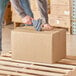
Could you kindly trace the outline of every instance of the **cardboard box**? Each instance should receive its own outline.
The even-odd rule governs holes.
[[[43,31],[39,32],[34,30],[33,27],[29,26],[30,27],[19,27],[12,31],[11,36],[11,43],[12,49],[13,55],[12,53],[12,58],[20,60],[23,60],[33,62],[44,63],[48,63],[48,64],[56,62],[63,58],[65,58],[66,54],[66,33],[64,29],[55,29],[51,31]]]
[[[51,0],[51,4],[55,4],[62,5],[70,5],[71,4],[71,0]]]
[[[66,27],[70,28],[71,27],[71,23],[70,16],[60,16],[56,15],[58,16],[54,15],[49,15],[49,22],[52,26],[61,27],[68,28]]]
[[[70,34],[71,34],[71,6],[70,2],[72,1],[68,0],[64,0],[66,1],[62,0],[52,0],[51,3],[51,15],[49,17],[49,22],[52,26],[59,27],[67,28]]]
[[[64,5],[52,5],[51,8],[51,14],[56,15],[61,15],[70,16],[70,9],[71,7],[67,5],[66,6]]]

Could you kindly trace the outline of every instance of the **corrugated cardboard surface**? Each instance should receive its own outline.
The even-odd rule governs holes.
[[[70,5],[70,0],[51,0],[51,3],[54,4],[65,5]]]
[[[68,28],[66,27],[70,28],[71,23],[70,16],[66,16],[60,15],[62,16],[56,15],[50,15],[49,18],[49,23],[53,26],[59,27],[63,27]]]
[[[51,3],[51,15],[49,17],[49,23],[53,26],[57,27],[61,27],[71,29],[71,0],[52,0]]]
[[[55,4],[51,5],[51,11],[52,9],[51,14],[56,15],[61,15],[70,16],[70,9],[71,7],[67,5],[58,5]]]
[[[42,63],[48,63],[48,64],[56,62],[61,59],[65,57],[66,53],[66,37],[65,30],[61,29],[55,29],[51,31],[45,31],[39,32],[34,30],[33,27],[26,27],[22,28],[18,28],[12,31],[11,36],[12,49],[13,55],[12,57],[15,59],[23,60],[28,61]]]

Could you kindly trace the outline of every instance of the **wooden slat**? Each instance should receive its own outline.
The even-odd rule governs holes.
[[[76,60],[76,56],[68,56],[65,58],[72,60]]]
[[[63,70],[65,69],[53,68],[44,67],[42,66],[43,67],[39,66],[31,65],[21,64],[8,62],[0,61],[0,65],[8,66],[13,67],[15,67],[19,69],[26,68],[24,69],[29,68],[27,69],[31,70],[29,69],[42,71],[46,72],[50,72],[63,74],[67,73],[71,70],[65,70],[67,69]]]
[[[69,58],[63,59],[58,62],[54,64],[48,64],[38,63],[25,61],[15,60],[11,58],[12,54],[11,56],[12,53],[11,52],[9,56],[9,52],[7,55],[1,55],[4,57],[0,57],[0,72],[1,76],[2,74],[6,76],[76,76],[76,60],[75,59],[71,59]]]
[[[1,68],[1,66],[0,66],[0,69],[4,69],[5,70],[6,69],[7,71],[11,71],[12,70],[13,71],[13,70],[16,71],[16,70],[21,71],[24,73],[24,72],[30,73],[31,75],[32,73],[35,74],[37,72],[37,75],[42,75],[43,74],[43,76],[46,75],[47,76],[47,75],[65,76],[62,74],[61,73],[55,73],[50,71],[50,72],[48,72],[46,71],[46,72],[45,71],[42,72],[42,71],[36,70],[38,67],[35,68],[35,70],[29,69],[26,70],[27,65],[26,64],[21,64],[21,63],[8,62],[8,61],[0,61],[0,65],[7,65],[7,66],[5,66],[4,67],[2,66],[2,68]],[[24,68],[24,66],[26,66],[25,69],[22,70],[21,68],[19,69],[19,68],[16,67],[20,66]],[[13,67],[8,67],[12,65]],[[7,70],[7,68],[11,70]],[[28,64],[28,67],[29,67],[29,64]],[[13,65],[15,65],[15,67]],[[34,67],[31,67],[34,68]],[[10,65],[9,64],[10,64]],[[8,66],[9,65],[9,66]],[[16,68],[17,68],[17,69]],[[43,68],[44,69],[44,68]],[[20,69],[21,69],[21,70]]]
[[[11,76],[11,75],[16,76],[36,76],[34,75],[25,74],[13,72],[8,71],[0,70],[0,73],[3,74]]]
[[[39,70],[47,72],[51,72],[64,74],[70,72],[68,71],[72,71],[70,70],[64,69],[56,68],[51,67],[51,68],[40,66],[31,65],[21,64],[16,63],[6,62],[0,61],[0,65],[8,66],[13,67],[20,68],[18,69],[26,68],[35,70]]]
[[[61,68],[65,68],[66,66],[66,69],[71,69],[72,70],[76,68],[76,67],[72,65],[69,65],[58,63],[52,65],[55,66],[59,66]]]
[[[65,67],[62,65],[61,64],[57,65],[57,63],[55,64],[50,64],[52,65],[48,64],[36,63],[24,61],[16,60],[14,60],[10,58],[0,57],[0,61],[5,61],[17,63],[25,64],[29,64],[33,65],[31,64],[38,66],[48,67],[51,68],[51,67],[55,68],[68,69],[70,70],[74,68],[74,67],[69,66],[69,67],[65,65]],[[60,65],[62,66],[59,66]]]
[[[13,72],[25,74],[36,75],[45,76],[49,76],[53,75],[56,76],[54,75],[59,76],[63,76],[64,74],[57,73],[47,72],[35,70],[29,69],[23,69],[25,68],[21,69],[17,68],[13,67],[15,68],[11,67],[5,66],[0,66],[0,70]]]
[[[34,66],[29,65],[16,63],[12,62],[12,63],[7,61],[3,62],[5,61],[0,61],[0,65],[3,65],[8,66],[21,68],[26,67],[30,67],[30,69],[42,70],[46,72],[46,71],[51,72],[62,73],[66,73],[73,69],[74,68],[66,69],[65,67],[65,69],[61,67],[60,68],[53,65],[54,66],[48,67],[42,66],[32,65]],[[10,65],[9,66],[9,64],[10,64]]]
[[[76,60],[64,59],[60,60],[58,63],[69,65],[71,65],[76,66]]]

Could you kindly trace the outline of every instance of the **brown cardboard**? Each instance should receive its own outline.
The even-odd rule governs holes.
[[[70,5],[71,1],[69,0],[51,0],[51,4],[55,4],[62,5]]]
[[[70,28],[71,26],[70,20],[70,16],[60,16],[56,15],[58,16],[54,15],[49,15],[49,23],[53,26],[59,27],[63,27],[68,28],[66,27]]]
[[[49,23],[53,26],[58,27],[67,28],[70,34],[71,34],[71,9],[70,11],[71,7],[71,1],[69,0],[52,0],[51,3],[51,7],[50,5],[51,9],[51,15],[49,15]]]
[[[51,14],[55,15],[59,15],[70,16],[70,9],[71,7],[67,5],[57,5],[53,4],[52,6],[51,4]]]
[[[29,26],[30,27],[19,27],[12,31],[11,35],[11,39],[12,53],[13,51],[12,58],[13,58],[15,59],[28,61],[42,63],[48,63],[48,64],[56,62],[63,58],[65,58],[66,54],[66,37],[65,30],[63,29],[55,29],[51,31],[43,31],[39,32],[34,30],[33,27]]]

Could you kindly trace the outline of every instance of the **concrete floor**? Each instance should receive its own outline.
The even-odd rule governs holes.
[[[11,51],[11,30],[13,30],[13,25],[6,25],[8,26],[3,26],[3,38],[2,42],[3,46],[3,51],[6,52]],[[66,39],[66,43],[67,47],[66,45],[67,49],[66,47],[67,52],[66,50],[67,54],[67,55],[76,56],[76,35],[71,35],[67,34],[66,37],[67,35]]]

